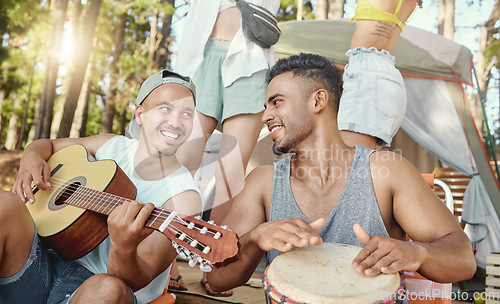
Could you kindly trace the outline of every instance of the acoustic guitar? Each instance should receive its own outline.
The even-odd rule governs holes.
[[[43,191],[34,186],[35,204],[26,204],[33,218],[40,236],[64,259],[73,260],[81,257],[89,252],[102,242],[108,235],[106,219],[113,209],[126,201],[132,201],[136,195],[136,188],[126,175],[113,160],[89,161],[86,149],[80,145],[72,145],[58,151],[51,156],[48,163],[51,168],[51,189]],[[173,211],[156,207],[147,220],[145,226],[159,231],[171,240],[178,253],[189,258],[191,267],[199,261],[201,270],[210,271],[213,266],[219,267],[233,259],[238,251],[238,239],[235,233],[223,226],[221,227],[203,221],[198,217],[180,215]]]

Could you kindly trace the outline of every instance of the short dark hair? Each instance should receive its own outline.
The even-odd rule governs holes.
[[[336,107],[337,111],[342,90],[342,71],[331,61],[327,58],[317,54],[305,53],[301,53],[298,55],[293,55],[289,57],[280,59],[271,69],[269,74],[268,81],[269,82],[278,75],[291,71],[294,77],[301,77],[309,79],[313,81],[321,87],[327,90],[330,94],[330,101],[333,101],[333,105]]]

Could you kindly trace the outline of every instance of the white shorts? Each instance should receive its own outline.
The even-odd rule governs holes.
[[[405,87],[401,73],[395,68],[394,57],[386,50],[379,51],[374,48],[367,49],[360,47],[346,52],[350,62],[346,65],[343,76],[343,90],[340,101],[338,115],[338,130],[348,130],[373,136],[378,138],[378,145],[390,145],[393,137],[400,127],[406,111],[407,100]]]

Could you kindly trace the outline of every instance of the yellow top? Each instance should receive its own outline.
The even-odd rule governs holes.
[[[392,22],[396,24],[403,30],[406,24],[398,19],[396,15],[400,8],[403,0],[399,0],[394,15],[380,9],[376,8],[367,0],[359,0],[359,1],[355,9],[355,16],[349,19],[349,22],[351,22],[355,19],[366,20],[371,20],[388,22]]]

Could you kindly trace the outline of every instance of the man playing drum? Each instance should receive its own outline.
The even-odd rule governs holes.
[[[258,167],[248,175],[244,189],[233,200],[233,206],[223,222],[239,235],[241,244],[238,261],[209,273],[209,283],[214,290],[224,290],[242,285],[249,279],[266,252],[268,264],[281,252],[289,251],[294,247],[304,247],[328,242],[350,244],[364,247],[351,263],[355,271],[370,276],[408,271],[416,271],[435,282],[455,282],[472,277],[476,269],[470,241],[447,208],[429,188],[416,168],[400,155],[386,151],[375,152],[362,146],[351,147],[343,143],[373,145],[341,137],[337,123],[342,72],[326,58],[312,54],[300,54],[279,61],[271,70],[263,121],[267,124],[274,143],[273,149],[276,154],[292,153],[270,166]],[[358,25],[351,47],[369,47],[356,37],[375,35],[369,28]],[[385,45],[391,48],[400,31],[388,34]],[[372,94],[374,99],[384,92],[383,88]],[[366,105],[368,111],[377,111],[373,105]],[[404,241],[407,234],[414,242]],[[377,24],[390,22],[368,21]],[[386,141],[375,134],[367,134]],[[385,99],[393,97],[390,91]]]

